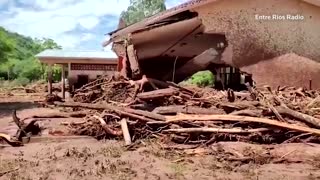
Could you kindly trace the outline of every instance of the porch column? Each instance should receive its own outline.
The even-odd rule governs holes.
[[[51,96],[52,93],[52,64],[48,64],[48,91]]]
[[[62,64],[62,79],[61,77],[62,85],[62,98],[65,99],[65,66],[66,65]]]

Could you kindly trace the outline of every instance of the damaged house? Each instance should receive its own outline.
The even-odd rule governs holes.
[[[251,75],[258,85],[269,85],[274,88],[281,85],[296,86],[311,88],[320,88],[320,6],[320,0],[193,0],[129,26],[125,27],[120,22],[119,29],[109,33],[111,37],[109,41],[104,43],[104,47],[113,42],[113,49],[118,56],[118,62],[122,75],[137,79],[143,75],[154,78],[179,82],[198,71],[207,69],[211,70],[222,83],[225,88],[237,87],[241,82],[240,72],[245,72]]]

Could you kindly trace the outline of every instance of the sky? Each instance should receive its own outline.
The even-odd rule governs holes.
[[[106,38],[105,34],[114,30],[117,28],[120,13],[129,6],[129,0],[0,0],[0,26],[1,26],[11,31],[34,38],[50,38],[54,40],[66,50],[103,50],[102,43]],[[167,10],[188,0],[166,0]],[[110,47],[108,47],[104,50],[109,51],[111,56],[116,56],[110,51]]]

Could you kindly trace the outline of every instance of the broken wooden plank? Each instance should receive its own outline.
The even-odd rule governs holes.
[[[320,136],[320,130],[312,128],[294,125],[264,118],[251,117],[245,116],[224,115],[178,115],[176,116],[166,116],[167,120],[167,122],[174,123],[180,122],[183,121],[233,121],[248,122],[252,122],[265,124],[275,126],[275,127],[288,129],[300,132],[311,133],[315,135]]]
[[[235,111],[229,114],[232,115],[238,115],[245,116],[258,117],[262,116],[262,112],[264,111],[261,110],[242,110],[238,111]]]
[[[132,143],[131,138],[128,127],[127,122],[127,120],[123,118],[120,122],[123,135],[125,141],[125,145],[130,145]]]
[[[130,67],[132,71],[133,78],[136,78],[140,76],[141,72],[140,68],[136,54],[136,52],[133,45],[129,45],[127,48],[127,55],[130,63]]]
[[[247,129],[243,129],[235,128],[230,129],[220,128],[181,128],[179,129],[172,129],[164,130],[161,132],[172,133],[224,133],[241,134],[253,133],[269,131],[271,130],[267,128]]]
[[[174,106],[164,106],[155,108],[152,112],[159,114],[165,115],[166,114],[175,114],[179,113],[190,114],[223,114],[223,110],[215,108],[202,108],[194,106],[176,105],[172,105]]]

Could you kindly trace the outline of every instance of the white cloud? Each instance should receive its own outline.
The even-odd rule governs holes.
[[[85,16],[87,17],[80,18],[78,21],[81,26],[89,30],[93,28],[97,25],[98,25],[100,21],[98,17],[94,16]]]
[[[69,33],[76,30],[77,26],[79,25],[87,30],[91,30],[99,24],[101,18],[107,15],[115,16],[119,16],[122,11],[126,9],[129,4],[129,0],[91,0],[93,1],[85,0],[27,0],[19,0],[20,6],[15,3],[3,12],[0,11],[0,18],[1,16],[0,26],[3,26],[8,29],[28,36],[41,38],[42,37],[52,38],[53,39],[64,47],[76,47],[81,41],[81,37],[76,38],[77,32]],[[5,0],[0,0],[0,2],[4,4]],[[115,27],[117,22],[113,22]],[[85,36],[85,40],[90,37]],[[106,32],[100,32],[103,34]],[[10,2],[15,2],[14,0]]]
[[[79,38],[77,35],[63,34],[59,34],[55,37],[52,38],[58,43],[56,44],[62,45],[64,49],[75,49],[79,43],[80,43]]]
[[[35,37],[40,38],[44,37],[53,39],[65,48],[75,48],[80,46],[81,42],[90,40],[101,41],[103,40],[94,39],[99,37],[91,32],[94,32],[98,27],[100,35],[113,30],[109,29],[101,30],[105,27],[117,27],[118,21],[113,19],[107,22],[104,20],[107,24],[101,24],[101,20],[107,16],[118,17],[122,11],[126,9],[129,4],[129,0],[0,0],[0,9],[6,5],[6,10],[0,10],[0,25],[12,31],[35,38]],[[166,4],[169,9],[187,0],[167,0]]]
[[[166,6],[168,10],[169,9],[176,6],[186,2],[189,0],[167,0],[166,2]]]
[[[10,0],[0,0],[0,7],[3,6],[7,5],[9,1]]]
[[[112,48],[111,45],[107,45],[109,46],[104,47],[104,51],[107,52],[109,57],[111,58],[115,58],[118,56],[110,49]]]
[[[96,36],[94,34],[90,33],[83,33],[81,36],[80,40],[83,41],[88,41],[94,39]]]

